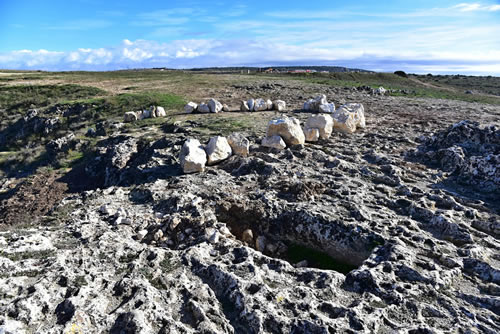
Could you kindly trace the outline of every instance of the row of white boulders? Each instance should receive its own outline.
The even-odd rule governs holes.
[[[184,109],[185,113],[192,113],[196,112],[205,113],[212,113],[227,112],[229,111],[229,107],[225,104],[220,103],[218,100],[212,98],[205,102],[199,104],[199,105],[193,102],[189,102],[189,103],[185,105]]]
[[[239,133],[233,133],[228,138],[220,136],[216,136],[211,138],[206,146],[204,146],[196,139],[187,139],[184,143],[180,153],[180,163],[184,173],[204,172],[206,166],[214,165],[225,160],[234,154],[243,156],[247,156],[249,152],[249,140]]]
[[[133,122],[135,121],[149,118],[164,117],[166,116],[166,113],[163,107],[157,106],[155,106],[148,109],[138,111],[134,111],[126,112],[124,115],[124,121],[127,122]]]
[[[286,102],[281,100],[272,101],[269,99],[266,100],[261,98],[255,99],[252,98],[247,101],[242,101],[241,103],[240,110],[245,112],[252,111],[268,111],[266,110],[285,111],[286,109]]]
[[[335,104],[333,103],[329,103],[327,100],[326,95],[322,94],[323,95],[319,95],[313,99],[311,99],[305,102],[303,106],[303,110],[315,112],[326,113],[334,113],[335,111]]]
[[[278,119],[270,121],[266,132],[266,137],[262,140],[261,145],[267,147],[282,149],[287,146],[300,145],[305,143],[305,136],[301,126],[299,120],[293,117],[285,117]]]

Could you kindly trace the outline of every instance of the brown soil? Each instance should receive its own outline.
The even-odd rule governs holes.
[[[66,184],[56,180],[61,176],[55,172],[43,172],[35,175],[25,180],[9,191],[0,195],[0,229],[21,224],[25,225],[39,223],[41,217],[45,215],[67,195],[65,194],[68,188]]]

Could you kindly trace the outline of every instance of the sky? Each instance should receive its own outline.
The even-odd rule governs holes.
[[[290,0],[286,1],[255,0],[250,2],[226,1],[192,1],[60,0],[0,0],[0,69],[72,70],[110,70],[158,67],[178,68],[240,66],[257,66],[262,67],[302,65],[331,65],[387,72],[402,70],[412,73],[491,75],[500,76],[500,1],[463,2],[459,1],[401,1],[397,0],[377,1]]]

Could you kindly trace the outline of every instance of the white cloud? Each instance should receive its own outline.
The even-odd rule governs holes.
[[[488,11],[492,12],[496,11],[500,11],[500,5],[483,5],[479,3],[461,3],[457,5],[452,7],[452,8],[457,9],[462,12],[481,11]]]
[[[306,47],[261,40],[199,40],[181,40],[165,43],[143,40],[124,40],[121,44],[114,47],[94,49],[79,49],[68,52],[41,50],[36,51],[24,50],[0,53],[0,68],[19,69],[64,70],[108,70],[153,67],[186,68],[216,66],[272,66],[293,64],[316,65],[334,65],[390,71],[400,69],[412,72],[446,72],[500,75],[500,49],[487,52],[470,50],[459,53],[450,51],[430,52],[399,48],[397,45],[393,48],[375,47],[377,46],[345,48],[335,46],[327,47],[322,44],[312,44]]]

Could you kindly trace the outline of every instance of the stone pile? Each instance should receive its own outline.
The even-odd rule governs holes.
[[[249,152],[249,140],[239,133],[233,133],[228,138],[221,136],[216,136],[211,138],[206,146],[204,146],[196,139],[189,139],[184,142],[180,154],[179,160],[184,173],[204,172],[206,165],[214,165],[227,159],[233,154],[243,156],[247,156]]]
[[[154,106],[147,109],[146,109],[138,111],[134,111],[126,112],[124,115],[124,121],[127,122],[133,122],[135,121],[149,118],[164,117],[166,116],[166,113],[163,107],[159,106]]]
[[[332,113],[335,112],[335,107],[334,103],[329,103],[327,100],[326,95],[322,94],[323,95],[318,95],[318,96],[305,102],[303,106],[303,110],[314,112],[328,113]]]
[[[205,102],[198,104],[191,102],[185,105],[184,109],[185,113],[192,113],[196,112],[203,113],[212,113],[227,112],[229,111],[229,107],[225,104],[220,103],[218,100],[212,98]]]
[[[240,110],[245,112],[252,111],[268,111],[266,110],[285,111],[286,109],[286,102],[281,100],[272,101],[269,99],[266,100],[261,98],[255,99],[252,98],[247,101],[242,101],[241,103]]]

